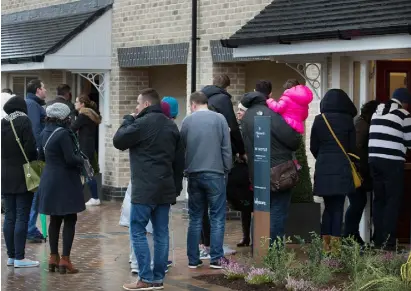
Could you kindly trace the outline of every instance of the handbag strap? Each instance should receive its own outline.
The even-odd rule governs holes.
[[[18,144],[25,159],[28,164],[29,162],[29,161],[23,147],[17,134],[13,123],[12,119],[10,119],[10,123],[15,137]]]
[[[47,140],[43,148],[44,153],[45,152],[47,145],[54,134],[58,131],[62,129],[61,127],[57,127],[51,134]]]
[[[330,132],[337,143],[349,161],[350,162],[351,162],[351,158],[350,160],[349,155],[351,155],[358,159],[359,159],[359,157],[353,154],[347,154],[347,153],[337,137],[334,132],[332,128],[324,114],[322,114],[322,116]]]

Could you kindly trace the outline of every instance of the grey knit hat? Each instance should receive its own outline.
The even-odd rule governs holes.
[[[58,102],[46,107],[46,113],[47,117],[54,118],[62,120],[66,119],[70,114],[70,109],[67,105],[63,103]]]

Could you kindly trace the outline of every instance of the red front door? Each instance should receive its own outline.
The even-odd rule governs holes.
[[[405,87],[411,90],[411,61],[376,61],[376,99],[381,102],[389,100],[394,90],[400,87]]]
[[[376,61],[376,99],[381,102],[384,102],[390,99],[394,90],[401,87],[405,87],[411,90],[411,61]],[[408,165],[405,172],[404,187],[404,194],[399,215],[397,234],[397,238],[400,243],[410,243],[410,235],[411,203],[411,183],[409,182],[411,178],[411,170]]]

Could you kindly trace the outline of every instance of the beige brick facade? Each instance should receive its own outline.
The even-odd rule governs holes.
[[[189,110],[185,101],[191,90],[191,53],[189,53],[187,65],[124,69],[119,67],[117,49],[120,48],[189,42],[191,47],[191,0],[160,0],[146,1],[114,0],[112,11],[112,66],[110,77],[109,123],[106,128],[105,145],[105,166],[104,181],[107,186],[116,187],[126,187],[129,180],[129,164],[127,152],[120,152],[112,147],[112,137],[121,123],[123,115],[134,111],[138,92],[142,89],[152,86],[157,89],[162,96],[169,95],[180,99],[180,116],[177,121],[178,125]],[[261,79],[271,80],[273,84],[273,97],[281,96],[282,84],[289,78],[297,78],[304,81],[297,73],[283,64],[267,61],[262,61],[227,63],[213,63],[211,54],[210,41],[229,37],[273,0],[198,0],[198,19],[197,82],[197,90],[211,83],[214,75],[219,74],[227,74],[231,80],[231,85],[228,90],[233,96],[233,103],[236,104],[245,92],[254,90],[255,82]],[[75,2],[71,0],[3,0],[2,5],[2,14],[6,14],[64,3]],[[75,82],[76,76],[69,73],[63,76],[63,71],[45,71],[38,74],[53,94],[56,86],[65,80],[70,85]],[[312,104],[310,112],[310,119],[306,122],[308,127],[318,105]]]

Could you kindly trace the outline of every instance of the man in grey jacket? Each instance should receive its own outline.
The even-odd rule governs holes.
[[[232,166],[232,153],[229,126],[224,116],[208,109],[208,99],[203,92],[194,92],[190,97],[191,111],[194,112],[183,120],[181,131],[181,136],[186,149],[186,158],[185,171],[188,176],[189,212],[190,219],[187,240],[187,253],[189,261],[189,268],[196,268],[202,265],[199,255],[199,245],[203,213],[208,210],[205,206],[207,201],[210,209],[211,235],[210,257],[211,255],[210,268],[221,269],[226,260],[224,256],[223,245],[225,226],[226,206],[226,178]]]

